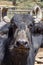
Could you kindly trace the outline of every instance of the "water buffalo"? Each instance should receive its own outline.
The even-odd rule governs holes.
[[[11,19],[11,23],[9,28],[8,37],[4,42],[3,45],[4,43],[4,53],[5,51],[4,57],[2,61],[2,64],[0,65],[34,65],[35,59],[35,57],[39,48],[41,44],[42,39],[42,35],[40,32],[40,35],[38,30],[38,34],[34,33],[35,31],[34,32],[35,27],[34,26],[33,27],[34,23],[33,17],[28,14],[15,14],[13,18]],[[40,26],[39,25],[39,27],[40,27]]]
[[[30,15],[32,15],[34,19],[35,26],[34,29],[33,29],[34,31],[31,31],[34,32],[33,34],[35,34],[35,36],[34,36],[35,38],[34,38],[34,42],[35,42],[35,39],[37,41],[36,43],[38,44],[33,44],[35,47],[37,46],[37,50],[41,44],[41,43],[43,43],[43,41],[41,40],[43,35],[43,22],[42,22],[42,11],[40,6],[36,4],[31,11],[31,10]],[[40,41],[36,39],[38,39],[40,38]],[[42,47],[43,47],[43,44]],[[37,45],[35,46],[35,45]],[[37,36],[38,35],[38,36]],[[39,41],[39,42],[38,41]],[[37,42],[38,42],[38,43]]]
[[[9,32],[8,32],[8,39],[5,40],[3,44],[4,44],[4,52],[6,53],[4,54],[4,58],[3,57],[2,64],[1,65],[34,65],[34,62],[35,60],[34,59],[35,57],[34,57],[34,49],[33,49],[33,43],[32,44],[31,33],[30,33],[30,29],[28,28],[28,25],[30,25],[32,22],[31,22],[31,19],[29,18],[29,16],[31,17],[30,15],[27,14],[25,15],[25,18],[24,15],[20,15],[20,16],[19,15],[15,14],[15,16],[11,19],[11,24],[9,28]],[[26,19],[27,19],[27,22],[29,21],[30,23],[27,25],[27,23],[23,23],[26,22]],[[23,19],[24,19],[24,22],[23,22]],[[17,17],[19,16],[20,18]],[[22,18],[24,18],[22,19]],[[23,16],[23,17],[22,16]],[[27,18],[26,17],[27,17]],[[20,19],[21,18],[21,19]]]
[[[8,38],[8,34],[7,36],[10,24],[3,21],[1,22],[0,23],[0,65],[1,65],[1,61],[3,60],[4,54],[4,45],[3,42],[6,41],[4,40]]]

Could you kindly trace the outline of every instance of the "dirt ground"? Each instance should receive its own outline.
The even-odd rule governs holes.
[[[40,48],[36,56],[35,63],[35,65],[43,65],[43,48]]]

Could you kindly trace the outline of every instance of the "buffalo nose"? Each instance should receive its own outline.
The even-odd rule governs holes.
[[[18,46],[22,46],[20,45],[24,46],[28,44],[28,42],[26,41],[17,41],[16,45]]]

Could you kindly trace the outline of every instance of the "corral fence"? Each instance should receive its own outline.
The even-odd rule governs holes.
[[[11,17],[16,13],[20,13],[21,14],[26,13],[24,14],[29,13],[30,15],[30,11],[33,9],[27,8],[18,8],[14,7],[12,8],[8,8],[7,16],[8,14],[9,18],[13,18]],[[43,12],[43,7],[42,9],[42,14]]]
[[[29,13],[30,13],[31,9],[23,8],[19,9],[21,8],[17,8],[13,7],[14,8],[9,8],[7,12],[8,17],[11,18],[12,18],[12,17],[15,13],[19,14],[20,13],[21,14],[26,13],[24,14]]]
[[[6,14],[11,19],[15,13],[20,13],[20,14],[22,13],[22,14],[25,13],[26,14],[26,13],[30,13],[31,9],[28,8],[18,8],[18,7],[0,7],[0,21],[2,21],[2,13],[3,11],[2,10],[3,8],[9,9],[6,12],[4,12],[4,15],[6,13]],[[43,13],[43,8],[42,8],[42,13]],[[7,13],[6,12],[7,12]]]

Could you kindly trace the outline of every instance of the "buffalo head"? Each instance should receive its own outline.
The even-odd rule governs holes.
[[[31,19],[30,19],[31,17],[29,18],[29,15],[18,15],[17,14],[11,19],[11,24],[9,28],[9,32],[8,32],[8,40],[7,40],[6,47],[7,49],[5,49],[6,51],[5,50],[6,54],[5,55],[6,57],[5,57],[5,62],[6,64],[3,65],[33,65],[34,64],[34,62],[32,62],[33,60],[32,59],[33,59],[33,46],[32,46],[32,39],[31,39],[30,29],[28,28],[28,25],[31,23],[27,24],[28,22],[32,22],[30,21]],[[28,17],[26,18],[26,17]],[[27,19],[27,21],[26,20]],[[9,59],[11,59],[9,60]],[[18,17],[19,16],[19,17]],[[26,22],[27,22],[27,23]],[[7,52],[6,51],[7,51]],[[8,61],[8,62],[7,62]]]

